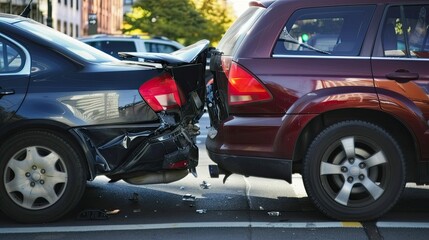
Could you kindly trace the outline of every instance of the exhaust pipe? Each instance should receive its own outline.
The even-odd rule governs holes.
[[[209,169],[210,177],[213,178],[219,178],[220,175],[225,175],[223,181],[223,183],[225,183],[227,179],[232,173],[228,171],[223,169],[217,165],[209,165]]]

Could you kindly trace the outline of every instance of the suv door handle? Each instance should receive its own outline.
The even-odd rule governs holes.
[[[13,91],[15,90],[10,89],[0,89],[0,96],[9,95],[16,93]]]
[[[406,83],[413,80],[418,80],[419,78],[419,74],[417,73],[412,73],[407,70],[401,69],[400,69],[396,71],[395,72],[386,74],[386,77],[387,79],[396,81],[400,83]]]

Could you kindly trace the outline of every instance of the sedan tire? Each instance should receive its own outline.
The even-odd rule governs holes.
[[[304,160],[303,178],[305,187],[309,196],[317,207],[325,214],[335,219],[357,221],[374,219],[386,213],[399,199],[405,184],[405,170],[404,157],[398,144],[386,131],[379,127],[370,123],[361,121],[345,121],[332,125],[321,132],[311,145]]]
[[[60,135],[51,132],[35,131],[28,131],[11,137],[1,146],[0,151],[1,160],[0,165],[0,208],[6,215],[19,222],[28,223],[53,221],[58,219],[75,207],[82,197],[85,187],[86,181],[85,172],[80,157],[71,145],[64,140]]]

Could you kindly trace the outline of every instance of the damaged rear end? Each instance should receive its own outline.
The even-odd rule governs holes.
[[[138,90],[139,94],[144,101],[142,107],[147,117],[144,122],[122,126],[96,127],[75,129],[75,133],[85,142],[85,146],[94,162],[89,166],[93,176],[102,174],[107,176],[114,181],[123,180],[131,184],[139,184],[167,183],[179,180],[191,172],[196,175],[195,169],[198,164],[198,148],[196,144],[196,137],[199,133],[198,121],[203,113],[206,92],[204,74],[209,42],[205,39],[188,47],[169,54],[131,53],[121,53],[123,57],[137,57],[144,60],[140,64],[153,67],[156,74],[140,86]],[[135,106],[130,110],[125,110],[124,114],[136,115]]]

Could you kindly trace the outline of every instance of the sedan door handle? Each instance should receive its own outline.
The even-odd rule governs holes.
[[[417,80],[419,79],[419,74],[417,73],[412,73],[407,70],[401,69],[392,73],[388,73],[386,76],[387,79],[396,81],[400,83],[406,83],[410,81]]]
[[[15,92],[14,90],[10,89],[0,89],[0,96],[9,95],[14,94]]]

